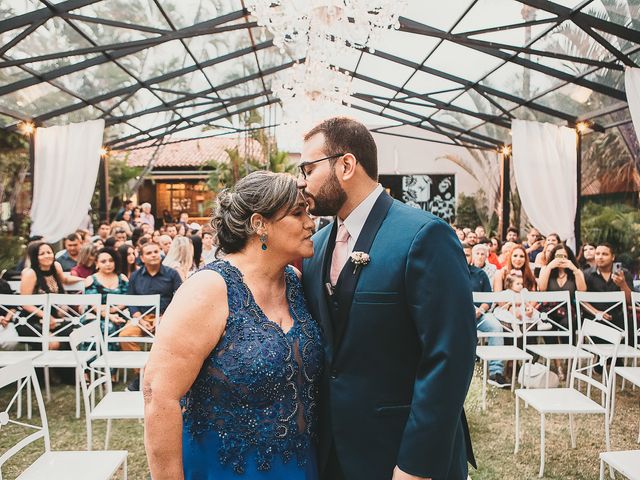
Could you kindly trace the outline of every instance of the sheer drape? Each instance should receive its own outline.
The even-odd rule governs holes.
[[[99,165],[104,126],[104,119],[85,122],[37,129],[35,140],[35,179],[31,213],[32,225],[30,234],[43,236],[47,241],[55,242],[72,232],[79,226],[87,213],[95,187]]]
[[[640,140],[640,68],[635,68],[627,67],[625,71],[625,86],[628,104],[636,134],[636,135]]]
[[[576,134],[575,130],[550,124],[530,121],[512,120],[513,163],[518,192],[527,215],[533,225],[544,235],[555,232],[575,251],[574,221],[577,203],[577,167]]]

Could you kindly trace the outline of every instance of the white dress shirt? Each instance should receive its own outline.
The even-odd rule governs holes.
[[[379,183],[370,194],[345,218],[344,223],[350,236],[348,243],[348,255],[350,256],[367,219],[375,203],[379,196],[383,191],[383,188]],[[338,218],[338,227],[344,222]]]

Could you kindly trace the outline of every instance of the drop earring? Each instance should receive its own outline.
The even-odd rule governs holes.
[[[261,249],[264,251],[268,250],[267,249],[267,245],[266,243],[267,239],[267,235],[265,234],[261,234],[263,235],[260,235],[259,239],[262,245],[261,244]]]

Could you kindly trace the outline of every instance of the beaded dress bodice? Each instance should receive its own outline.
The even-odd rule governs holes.
[[[323,361],[320,329],[307,310],[301,283],[293,270],[288,266],[285,272],[286,293],[293,325],[285,334],[278,325],[267,318],[255,301],[239,270],[226,261],[217,260],[204,267],[220,273],[227,285],[229,314],[224,335],[205,361],[192,387],[182,400],[183,420],[186,432],[196,438],[212,431],[217,432],[220,439],[219,459],[222,464],[231,465],[237,473],[243,473],[247,467],[247,455],[255,456],[258,470],[268,471],[275,456],[280,456],[285,463],[295,456],[300,466],[305,462],[304,454],[315,438],[317,394]]]

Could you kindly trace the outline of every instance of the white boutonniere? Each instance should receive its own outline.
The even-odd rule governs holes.
[[[350,261],[355,265],[353,273],[355,275],[357,271],[360,266],[366,266],[370,261],[370,257],[367,253],[358,251],[354,251],[350,256]]]

